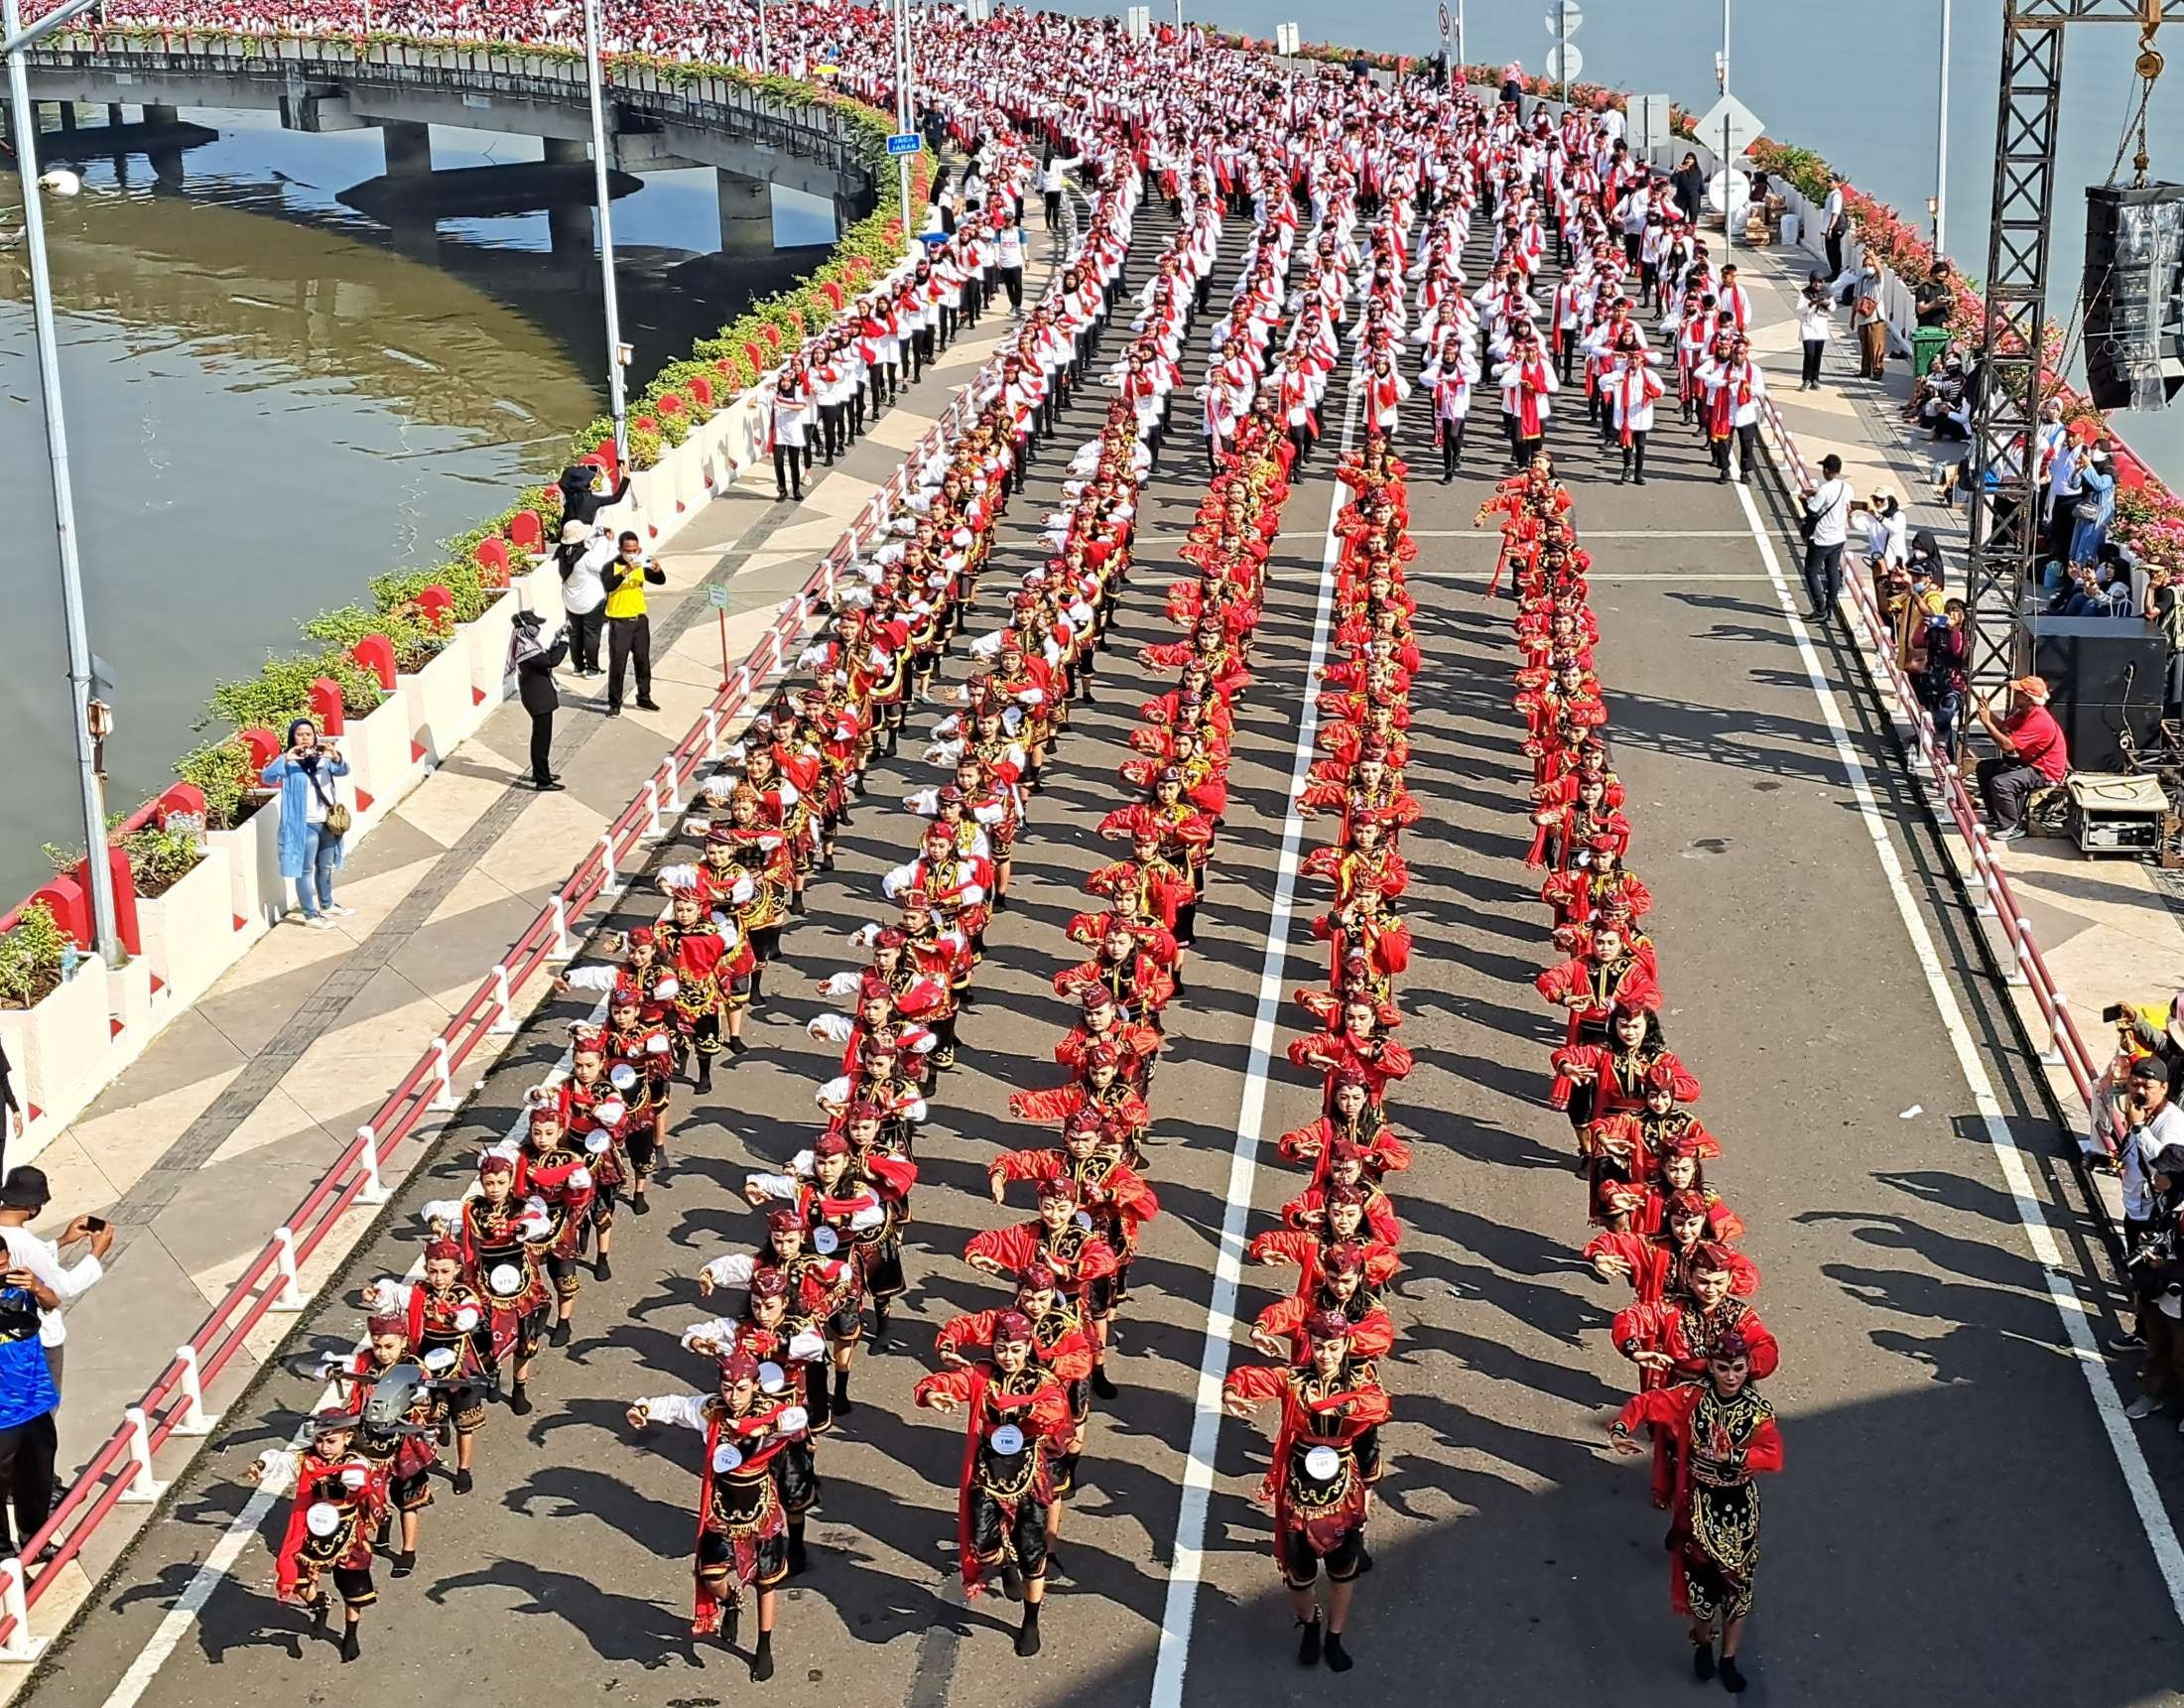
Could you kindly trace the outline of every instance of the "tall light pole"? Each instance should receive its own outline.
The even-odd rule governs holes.
[[[895,16],[897,133],[907,135],[914,129],[914,119],[911,82],[912,70],[909,0],[898,0]],[[910,155],[898,155],[900,213],[906,238],[906,253],[913,252],[920,241],[912,222],[911,177]]]
[[[121,963],[111,872],[107,857],[103,783],[98,773],[97,743],[90,724],[92,674],[59,367],[55,312],[40,197],[36,112],[29,91],[25,54],[38,41],[91,8],[97,0],[75,0],[24,30],[17,0],[0,0],[1,51],[7,55],[12,128],[23,197],[35,331],[62,575],[68,683],[85,833],[95,946],[109,968]]]
[[[1723,182],[1725,232],[1725,252],[1733,251],[1735,246],[1734,193],[1735,171],[1729,147],[1729,127],[1725,121],[1721,167]],[[1731,92],[1731,32],[1732,0],[1723,0],[1723,34],[1720,58],[1719,79],[1721,92],[1726,98]]]
[[[771,62],[766,0],[758,0],[757,11],[759,34],[759,63],[761,73],[771,75]]]
[[[1933,245],[1937,257],[1945,253],[1949,129],[1951,26],[1952,0],[1941,0],[1936,184],[1933,205],[1934,223]]]
[[[628,452],[624,371],[625,347],[620,336],[610,207],[610,170],[606,142],[598,0],[583,0],[582,7],[601,276],[611,417],[613,424],[618,473],[628,467]]]

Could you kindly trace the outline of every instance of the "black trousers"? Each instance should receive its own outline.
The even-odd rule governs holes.
[[[1844,270],[1843,247],[1843,236],[1832,231],[1825,235],[1824,242],[1831,279],[1839,277]]]
[[[1050,231],[1055,229],[1058,223],[1062,200],[1062,191],[1045,191],[1043,195],[1044,200],[1045,228]]]
[[[570,663],[578,672],[596,672],[599,668],[599,642],[604,620],[603,605],[585,613],[568,613],[571,638]]]
[[[58,1444],[56,1414],[49,1412],[27,1422],[0,1431],[0,1492],[7,1496],[12,1511],[14,1539],[7,1552],[16,1553],[45,1523],[52,1511],[56,1493],[55,1467]]]
[[[2048,779],[2038,768],[2006,755],[1996,755],[1979,761],[1977,768],[1978,786],[1994,830],[2014,830],[2020,828],[2026,801],[2032,793],[2046,785]]]
[[[786,445],[777,441],[773,450],[773,462],[777,483],[777,495],[800,498],[803,467],[803,452],[801,448]]]
[[[1802,383],[1809,385],[1818,384],[1825,345],[1824,340],[1806,339],[1803,343]]]
[[[542,785],[552,780],[550,755],[555,716],[553,709],[531,714],[530,754],[533,780]]]
[[[1824,616],[1833,614],[1842,584],[1842,562],[1845,550],[1844,542],[1826,546],[1808,543],[1805,549],[1802,574],[1813,611]]]
[[[1004,267],[999,270],[1000,280],[1009,302],[1012,313],[1020,312],[1023,299],[1023,269],[1019,267]]]
[[[608,701],[610,709],[617,710],[621,707],[626,668],[634,661],[637,698],[642,701],[651,699],[651,639],[648,614],[608,618],[609,664]]]

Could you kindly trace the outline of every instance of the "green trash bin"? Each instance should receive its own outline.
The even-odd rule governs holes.
[[[1914,328],[1912,337],[1913,367],[1914,377],[1924,377],[1937,359],[1950,340],[1951,335],[1947,328]]]

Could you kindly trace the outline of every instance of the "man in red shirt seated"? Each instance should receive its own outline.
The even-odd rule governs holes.
[[[2049,685],[2036,675],[2010,681],[2007,714],[1997,723],[1987,700],[1976,702],[1977,719],[1999,749],[1995,755],[1979,761],[1976,774],[1995,842],[2010,842],[2026,835],[2021,819],[2027,798],[2037,789],[2063,782],[2070,768],[2063,729],[2047,709]]]

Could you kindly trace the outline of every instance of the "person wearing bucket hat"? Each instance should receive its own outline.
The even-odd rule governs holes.
[[[1364,1529],[1369,1507],[1369,1475],[1360,1443],[1390,1416],[1390,1403],[1368,1365],[1352,1361],[1350,1319],[1339,1310],[1311,1312],[1303,1326],[1310,1345],[1307,1359],[1298,1364],[1240,1366],[1223,1380],[1223,1407],[1231,1417],[1247,1417],[1269,1399],[1279,1404],[1273,1448],[1259,1497],[1273,1510],[1273,1553],[1287,1590],[1299,1637],[1298,1663],[1346,1672],[1355,1663],[1344,1644],[1357,1577],[1366,1565]],[[1328,1583],[1324,1616],[1317,1585],[1323,1571]]]
[[[1025,1603],[1014,1650],[1027,1658],[1041,1649],[1040,1615],[1046,1589],[1049,1510],[1055,1498],[1053,1460],[1067,1449],[1074,1430],[1063,1378],[1033,1356],[1034,1325],[1024,1313],[1010,1309],[994,1320],[989,1357],[974,1365],[935,1372],[920,1380],[912,1392],[915,1404],[947,1414],[961,1408],[965,1416],[965,1441],[958,1487],[958,1559],[965,1596],[975,1600],[997,1575],[1007,1596]]]
[[[312,1610],[315,1634],[323,1636],[334,1595],[344,1604],[344,1629],[339,1651],[344,1664],[360,1656],[359,1627],[365,1610],[378,1600],[372,1573],[374,1532],[389,1508],[386,1475],[355,1450],[357,1420],[347,1409],[332,1407],[312,1418],[310,1444],[296,1450],[267,1450],[243,1471],[244,1482],[272,1493],[289,1492],[293,1499],[276,1552],[275,1587],[280,1601]]]
[[[1624,1405],[1608,1428],[1613,1449],[1632,1458],[1646,1451],[1634,1433],[1645,1425],[1672,1440],[1677,1473],[1670,1511],[1670,1597],[1672,1610],[1689,1624],[1695,1677],[1707,1681],[1717,1673],[1715,1630],[1721,1628],[1720,1678],[1732,1694],[1746,1688],[1735,1654],[1751,1608],[1760,1537],[1760,1503],[1754,1477],[1783,1469],[1783,1445],[1772,1407],[1752,1382],[1757,1368],[1742,1334],[1733,1331],[1714,1342],[1699,1380],[1641,1392]]]
[[[809,1413],[784,1388],[769,1394],[761,1380],[761,1362],[750,1349],[739,1346],[720,1362],[716,1391],[709,1395],[693,1392],[640,1398],[629,1407],[626,1418],[635,1430],[662,1424],[692,1429],[704,1436],[695,1572],[694,1637],[719,1636],[731,1648],[737,1642],[741,1605],[746,1592],[756,1600],[758,1638],[749,1662],[753,1682],[770,1680],[775,1670],[772,1642],[782,1585],[789,1575],[787,1516],[771,1462],[810,1427]]]

